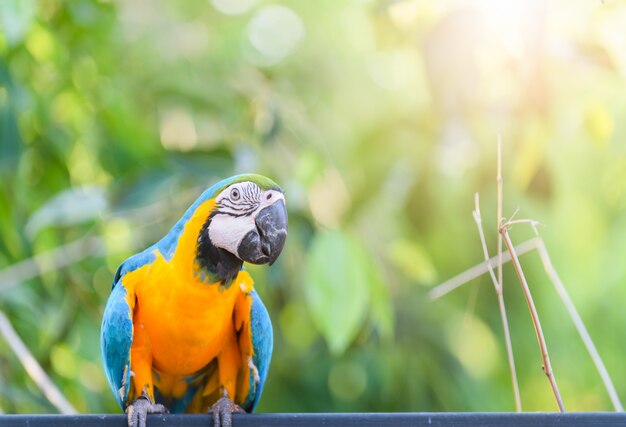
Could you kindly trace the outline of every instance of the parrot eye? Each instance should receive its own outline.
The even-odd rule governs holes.
[[[240,193],[238,189],[234,188],[233,188],[230,193],[230,199],[234,201],[236,201],[240,199]]]

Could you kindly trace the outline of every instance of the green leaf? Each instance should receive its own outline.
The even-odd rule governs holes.
[[[360,328],[365,317],[369,299],[370,281],[368,254],[354,238],[340,231],[322,231],[316,235],[308,255],[306,292],[306,301],[314,322],[326,341],[332,354],[339,355],[343,353],[353,340]]]

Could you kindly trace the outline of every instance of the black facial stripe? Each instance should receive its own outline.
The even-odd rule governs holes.
[[[251,206],[244,208],[232,208],[225,206],[218,206],[215,212],[223,214],[232,214],[233,216],[237,216],[248,215],[256,211],[258,206]]]
[[[234,207],[242,206],[246,206],[258,204],[258,201],[245,199],[241,199],[235,202],[229,199],[223,199],[219,201],[218,200],[218,204],[226,205]]]
[[[219,203],[217,208],[230,209],[240,211],[245,210],[252,209],[254,206],[250,204],[240,205],[233,205],[225,203]]]
[[[257,185],[248,185],[244,187],[243,186],[244,192],[244,199],[250,202],[257,203],[260,201],[261,192]]]
[[[238,188],[240,196],[238,200],[233,200],[228,196],[222,197],[217,203],[217,207],[211,215],[222,214],[234,217],[251,216],[260,206],[262,192],[257,185],[248,182],[246,185],[242,185]]]
[[[213,217],[217,214],[221,214],[230,216],[235,217],[249,216],[257,211],[258,205],[250,205],[235,207],[230,206],[222,204],[218,204],[217,208],[212,214]]]
[[[215,216],[215,214],[220,214],[238,218],[239,217],[250,216],[253,212],[254,214],[254,210],[250,211],[242,213],[236,213],[225,211],[214,212],[213,216]]]

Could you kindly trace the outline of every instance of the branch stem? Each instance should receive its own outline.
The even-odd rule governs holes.
[[[512,384],[514,395],[516,411],[521,412],[522,410],[520,392],[517,377],[510,333],[504,300],[501,286],[497,280],[490,262],[487,245],[482,226],[482,222],[479,203],[479,194],[475,193],[475,208],[473,215],[478,229],[486,265],[488,269],[497,296],[503,329],[508,362],[511,375]],[[500,260],[499,266],[501,266],[501,252],[500,255]]]
[[[541,325],[535,305],[518,257],[516,253],[508,233],[507,225],[500,226],[500,232],[508,249],[511,254],[514,267],[522,287],[529,309],[535,330],[539,345],[543,362],[543,370],[549,381],[560,411],[565,413],[565,408],[553,373],[547,347]]]

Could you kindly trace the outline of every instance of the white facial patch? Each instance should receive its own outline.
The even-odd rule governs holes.
[[[248,216],[236,217],[225,214],[218,214],[214,216],[208,229],[209,236],[214,246],[224,249],[231,253],[236,255],[239,245],[247,233],[255,229],[255,215]]]

